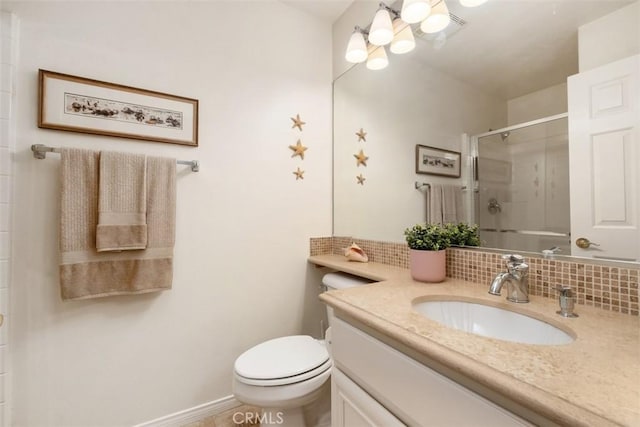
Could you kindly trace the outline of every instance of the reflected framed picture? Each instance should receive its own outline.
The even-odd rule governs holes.
[[[416,145],[416,173],[442,176],[454,178],[459,178],[461,175],[461,153],[453,151],[432,147],[421,145]]]
[[[177,144],[191,146],[198,146],[198,100],[169,94],[39,69],[39,88],[38,127],[42,128]]]

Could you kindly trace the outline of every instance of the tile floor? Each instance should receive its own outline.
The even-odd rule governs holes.
[[[247,405],[243,405],[226,411],[220,414],[208,417],[198,421],[182,426],[183,427],[259,427],[260,423],[256,421],[254,422],[250,419],[252,418],[250,414],[255,414],[254,420],[257,419],[257,415],[261,413],[260,408]]]

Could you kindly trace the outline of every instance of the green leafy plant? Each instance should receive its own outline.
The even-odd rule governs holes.
[[[451,245],[458,246],[480,246],[480,240],[478,232],[478,225],[476,224],[471,225],[464,223],[449,223],[444,226],[449,231]]]
[[[417,224],[412,227],[405,229],[404,234],[408,245],[411,249],[420,250],[436,251],[445,249],[451,245],[450,232],[445,226],[438,224]]]

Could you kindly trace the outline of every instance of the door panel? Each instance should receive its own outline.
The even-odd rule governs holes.
[[[636,55],[589,71],[572,76],[568,80],[570,173],[571,199],[572,255],[640,261],[640,188],[638,172],[640,168],[639,132],[640,120],[640,87],[638,83],[640,71],[640,56]],[[596,244],[584,248],[578,247],[575,243],[578,238],[585,238]]]

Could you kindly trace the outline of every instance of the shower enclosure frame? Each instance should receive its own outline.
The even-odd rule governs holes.
[[[469,211],[470,222],[477,222],[479,219],[479,207],[475,200],[475,196],[479,191],[479,186],[477,165],[477,161],[479,153],[478,143],[480,138],[507,133],[524,128],[546,123],[561,119],[568,119],[569,114],[567,112],[532,120],[479,134],[468,136],[468,164],[470,169],[467,175],[467,188],[474,189],[466,194],[467,200],[465,201],[470,208]],[[543,235],[557,237],[570,237],[570,233],[559,233],[548,231],[536,231],[535,235]],[[522,234],[528,234],[525,230]]]

